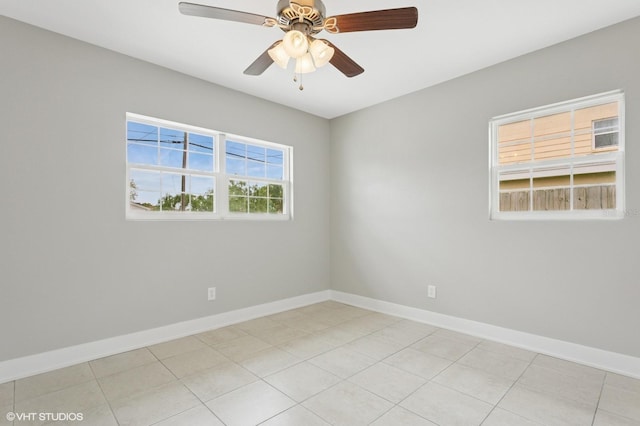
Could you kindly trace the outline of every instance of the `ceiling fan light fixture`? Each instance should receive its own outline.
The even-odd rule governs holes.
[[[327,64],[332,58],[335,52],[334,48],[330,47],[327,42],[320,40],[314,40],[311,44],[309,50],[314,62],[315,66],[319,68]]]
[[[418,9],[414,7],[407,7],[342,14],[328,17],[322,0],[277,0],[277,14],[276,18],[241,11],[210,6],[179,0],[178,6],[181,14],[278,28],[285,32],[283,39],[275,42],[255,59],[244,71],[245,75],[259,76],[275,62],[279,67],[286,69],[291,58],[296,59],[295,67],[296,73],[295,79],[300,80],[301,74],[315,71],[316,67],[320,67],[330,63],[348,78],[363,74],[364,69],[332,43],[326,40],[316,41],[314,36],[323,30],[333,34],[365,31],[407,29],[416,28],[418,21]]]
[[[312,57],[310,53],[307,53],[296,59],[295,73],[300,74],[309,73],[315,71],[316,68],[313,61]]]
[[[283,46],[282,41],[274,47],[268,50],[268,54],[271,59],[281,68],[286,69],[290,58]]]
[[[309,43],[306,35],[300,31],[296,30],[290,30],[284,36],[282,45],[287,54],[291,57],[295,58],[299,58],[307,53],[309,47]]]

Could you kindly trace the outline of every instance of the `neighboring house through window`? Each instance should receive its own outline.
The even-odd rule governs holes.
[[[607,218],[622,217],[624,210],[624,97],[622,92],[616,91],[497,117],[490,121],[491,219]]]

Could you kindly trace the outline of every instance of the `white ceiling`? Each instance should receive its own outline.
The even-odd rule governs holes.
[[[273,65],[261,76],[245,76],[242,71],[272,43],[284,35],[280,29],[181,15],[178,11],[178,0],[0,0],[0,14],[231,88],[323,117],[333,118],[408,93],[571,38],[640,15],[640,0],[324,0],[327,16],[416,5],[420,13],[416,29],[333,34],[321,33],[366,70],[359,76],[347,78],[330,65],[303,76],[304,91],[299,91],[292,80],[293,72]],[[188,0],[197,3],[275,17],[277,0]]]

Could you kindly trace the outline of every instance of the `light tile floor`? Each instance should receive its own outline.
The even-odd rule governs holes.
[[[640,381],[611,373],[427,325],[329,301],[85,363],[0,385],[0,426],[45,424],[66,425],[257,425],[280,426],[349,425],[388,425],[579,426],[640,426]],[[35,419],[10,422],[8,413],[82,413],[84,421],[48,422]]]

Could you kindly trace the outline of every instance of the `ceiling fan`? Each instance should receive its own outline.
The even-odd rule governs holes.
[[[285,32],[284,38],[275,42],[250,65],[243,72],[248,75],[260,75],[274,62],[285,70],[290,58],[296,59],[295,74],[300,74],[314,71],[318,67],[330,63],[347,77],[353,77],[363,73],[364,69],[329,41],[324,39],[315,39],[315,35],[324,30],[333,34],[362,31],[414,28],[417,24],[418,16],[417,8],[413,7],[371,11],[326,17],[325,7],[321,0],[279,0],[277,6],[277,18],[273,18],[245,12],[185,2],[179,2],[179,9],[182,14],[280,28]]]

